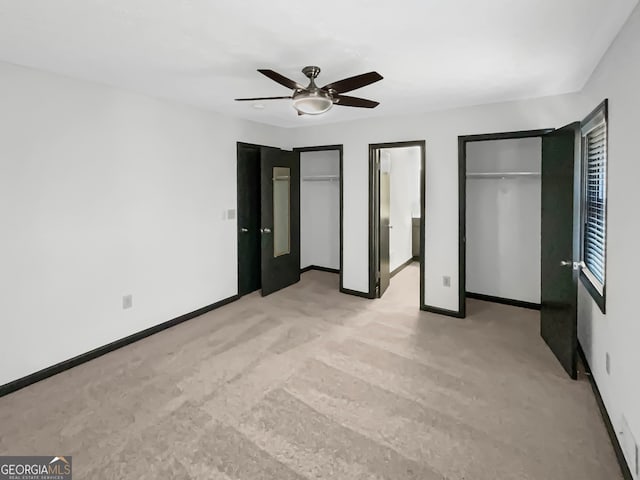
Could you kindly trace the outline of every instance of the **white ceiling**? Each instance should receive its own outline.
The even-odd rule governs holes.
[[[364,117],[399,114],[579,91],[639,0],[326,0],[319,2],[281,0],[0,0],[0,60],[109,84],[256,121],[288,127],[334,122]],[[319,117],[298,117],[287,100],[266,102],[260,111],[250,103],[233,102],[234,97],[288,95],[290,91],[254,71],[258,68],[269,68],[306,85],[300,69],[306,65],[319,65],[322,69],[319,85],[372,70],[380,72],[386,79],[348,94],[382,102],[375,110],[338,107]]]

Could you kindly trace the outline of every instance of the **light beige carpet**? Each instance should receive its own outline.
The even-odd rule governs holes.
[[[0,399],[0,454],[72,455],[76,479],[394,479],[457,479],[480,480],[515,479],[608,479],[622,478],[588,382],[569,380],[539,336],[539,312],[471,300],[468,319],[461,320],[418,312],[418,266],[413,264],[396,276],[383,299],[372,301],[338,293],[338,275],[312,271],[304,274],[301,283],[265,298],[255,294]]]

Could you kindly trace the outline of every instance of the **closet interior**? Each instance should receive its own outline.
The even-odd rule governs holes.
[[[525,138],[471,142],[467,144],[466,161],[466,289],[468,297],[521,302],[540,306],[541,214],[541,137]]]
[[[318,269],[328,271],[339,272],[340,266],[340,150],[300,151],[300,160],[301,244],[300,270]]]

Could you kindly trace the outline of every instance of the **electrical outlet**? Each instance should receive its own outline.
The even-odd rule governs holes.
[[[611,373],[611,367],[610,356],[608,352],[606,354],[606,371],[609,376]]]
[[[451,277],[449,276],[443,276],[442,278],[443,282],[443,286],[446,287],[450,287],[451,285]]]
[[[128,309],[132,308],[133,304],[133,301],[131,293],[122,297],[122,308],[124,309]]]
[[[227,213],[226,217],[228,220],[232,220],[236,218],[236,210],[234,209],[230,209],[226,211],[228,212]]]

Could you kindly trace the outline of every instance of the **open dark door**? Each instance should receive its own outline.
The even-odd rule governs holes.
[[[390,176],[389,169],[381,165],[379,172],[379,191],[380,195],[379,202],[379,210],[380,214],[379,225],[379,289],[378,294],[380,298],[383,295],[390,283],[390,230],[392,227],[390,223]]]
[[[574,166],[576,150],[576,140],[580,127],[580,123],[574,123],[542,136],[542,140],[541,257],[541,335],[568,374],[575,379],[577,375],[577,279],[573,268]]]
[[[267,295],[299,281],[300,277],[300,184],[299,153],[264,147],[261,150],[261,243],[262,295]]]
[[[238,200],[237,204],[238,250],[238,295],[242,296],[259,289],[261,285],[261,236],[260,232],[261,220],[261,203],[260,147],[238,144],[237,151],[237,192]]]

